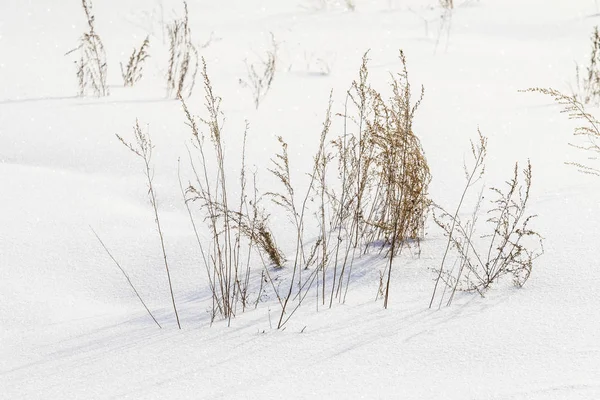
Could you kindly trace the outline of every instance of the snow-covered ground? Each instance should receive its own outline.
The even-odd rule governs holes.
[[[454,210],[463,188],[463,161],[479,128],[489,139],[486,184],[499,185],[510,176],[514,162],[530,159],[534,170],[530,212],[538,215],[534,227],[545,237],[545,249],[524,289],[498,284],[483,297],[464,293],[449,307],[429,310],[429,300],[445,244],[444,236],[430,220],[420,258],[408,253],[395,259],[389,310],[374,300],[383,263],[377,256],[364,258],[356,265],[346,303],[316,309],[314,299],[307,300],[282,331],[275,329],[280,305],[271,297],[231,321],[210,323],[210,290],[177,181],[178,157],[185,163],[190,134],[179,102],[165,98],[168,51],[162,23],[181,13],[182,5],[176,0],[95,0],[96,28],[107,50],[110,97],[78,97],[73,54],[65,56],[87,27],[79,1],[2,0],[0,12],[0,399],[366,398],[441,399],[600,399],[600,271],[597,254],[600,231],[600,181],[563,163],[585,160],[589,155],[568,146],[574,126],[547,97],[517,92],[530,86],[553,87],[568,92],[575,86],[575,63],[587,63],[593,26],[598,23],[598,4],[592,0],[457,0],[448,32],[436,0],[356,0],[356,10],[346,10],[343,2],[288,0],[188,0],[193,41],[210,44],[202,50],[216,93],[223,98],[225,149],[236,173],[245,119],[249,121],[247,164],[257,172],[261,187],[271,191],[276,183],[267,171],[281,135],[289,144],[292,174],[305,188],[331,88],[335,113],[342,112],[346,89],[357,76],[362,54],[370,49],[370,83],[384,91],[391,72],[399,71],[398,49],[405,50],[412,87],[425,86],[425,99],[416,115],[414,130],[421,139],[433,174],[430,195],[437,203]],[[151,132],[155,147],[155,183],[182,330],[176,328],[151,208],[140,163],[115,137],[115,132],[129,139],[136,119]],[[249,90],[238,83],[246,76],[245,58],[251,62],[269,46],[271,31],[279,44],[278,69],[270,91],[256,111]],[[150,34],[150,54],[142,80],[133,88],[122,88],[119,65]],[[128,273],[164,328],[158,330],[92,233],[92,225]],[[294,252],[294,237],[282,212],[270,216],[283,251]],[[203,93],[200,81],[188,103],[194,114],[202,114]],[[331,134],[339,135],[341,122],[335,116]]]

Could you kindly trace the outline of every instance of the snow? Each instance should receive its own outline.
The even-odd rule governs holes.
[[[415,118],[415,130],[422,141],[432,172],[431,197],[453,210],[463,189],[462,163],[479,128],[490,139],[486,183],[500,186],[508,177],[515,161],[531,160],[534,169],[530,211],[538,215],[534,226],[545,237],[545,253],[537,262],[531,278],[522,290],[499,284],[485,295],[461,294],[452,306],[429,310],[428,305],[446,239],[430,221],[420,257],[406,253],[395,260],[389,310],[375,299],[383,261],[372,255],[356,264],[346,303],[317,309],[313,293],[282,331],[276,329],[280,306],[272,296],[230,321],[210,321],[210,291],[177,181],[178,157],[187,172],[186,144],[191,137],[179,102],[165,98],[168,46],[164,44],[161,22],[181,13],[181,4],[173,0],[95,1],[96,27],[108,52],[110,97],[77,97],[74,57],[65,56],[85,29],[85,17],[78,2],[7,0],[0,5],[0,399],[87,398],[91,399],[280,398],[537,399],[600,399],[600,309],[597,302],[600,187],[597,178],[579,173],[563,161],[585,160],[587,155],[568,146],[574,126],[547,97],[517,92],[530,86],[553,87],[568,93],[575,85],[575,63],[587,63],[590,33],[598,20],[598,5],[592,0],[486,0],[456,1],[449,34],[442,30],[441,10],[435,0],[357,0],[354,13],[333,2],[323,10],[310,1],[188,0],[192,33],[197,44],[213,40],[203,51],[216,93],[223,98],[226,150],[230,171],[237,174],[244,120],[250,123],[246,163],[258,172],[260,187],[270,191],[277,184],[267,171],[280,134],[289,144],[292,174],[299,187],[306,186],[331,88],[335,113],[343,111],[344,92],[357,75],[363,53],[370,49],[370,81],[384,91],[391,72],[399,71],[398,49],[405,50],[413,89],[425,85],[425,99]],[[176,328],[142,166],[116,139],[115,132],[129,139],[136,118],[150,130],[155,146],[155,183],[182,330]],[[271,31],[280,45],[279,66],[270,92],[256,111],[249,91],[238,84],[246,72],[244,60],[253,61],[268,45]],[[150,34],[150,56],[142,80],[135,88],[122,88],[118,66]],[[164,327],[158,330],[89,228],[97,231]],[[272,214],[281,247],[289,254],[294,251],[294,234],[281,210]],[[203,113],[200,81],[188,103],[195,115]],[[331,129],[339,134],[339,116]]]

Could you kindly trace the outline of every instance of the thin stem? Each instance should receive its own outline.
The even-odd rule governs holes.
[[[159,328],[163,328],[158,322],[143,300],[130,279],[128,275],[111,253],[94,229],[90,225],[90,228],[95,236],[98,240],[106,252],[121,272],[126,279],[129,285],[145,309],[149,315]]]

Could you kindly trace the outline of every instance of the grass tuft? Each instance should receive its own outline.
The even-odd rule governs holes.
[[[90,91],[97,97],[109,96],[109,89],[107,83],[107,68],[106,53],[102,41],[96,31],[94,26],[95,20],[93,13],[92,0],[82,0],[82,6],[85,13],[88,26],[88,31],[83,34],[79,40],[79,45],[75,48],[69,51],[66,55],[79,51],[79,60],[75,62],[77,67],[77,75],[79,91],[79,96],[84,96]]]
[[[144,62],[150,56],[147,52],[149,45],[149,36],[147,36],[141,45],[139,49],[134,49],[130,57],[126,67],[124,68],[122,63],[120,64],[122,77],[124,82],[124,86],[128,87],[132,87],[136,83],[142,78],[143,66]]]
[[[197,48],[193,45],[191,31],[189,24],[189,18],[187,2],[184,1],[184,17],[173,21],[167,25],[167,29],[169,40],[169,59],[167,77],[167,86],[168,96],[175,94],[176,98],[180,99],[191,96],[195,85],[195,81],[199,66],[199,57]]]
[[[596,26],[591,36],[591,52],[589,58],[589,64],[585,69],[585,73],[582,77],[579,65],[576,66],[576,71],[577,83],[579,88],[578,99],[584,104],[600,104],[600,33],[597,26]]]

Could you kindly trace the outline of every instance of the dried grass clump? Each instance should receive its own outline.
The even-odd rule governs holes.
[[[358,78],[348,91],[343,116],[344,132],[331,142],[328,138],[331,127],[331,96],[313,165],[307,190],[301,202],[296,198],[295,187],[291,177],[287,143],[280,137],[281,152],[274,157],[271,172],[283,186],[280,192],[270,194],[274,202],[288,213],[296,232],[296,254],[293,260],[293,269],[289,287],[282,297],[282,310],[278,327],[285,325],[316,281],[318,302],[332,306],[334,298],[341,302],[346,298],[354,261],[371,248],[377,248],[389,258],[386,270],[381,273],[382,292],[386,309],[389,298],[392,262],[410,242],[418,242],[423,236],[424,224],[430,202],[427,195],[431,175],[420,141],[413,131],[413,120],[423,95],[422,88],[419,99],[413,104],[405,56],[401,50],[400,59],[403,67],[400,73],[392,75],[391,96],[387,100],[368,84],[368,56],[364,55]],[[309,247],[304,236],[305,217],[311,212],[319,225],[319,234]],[[296,305],[289,311],[289,299],[297,299]]]
[[[355,256],[360,253],[359,247],[366,248],[376,245],[385,250],[390,261],[388,265],[384,306],[387,307],[388,303],[392,261],[410,241],[418,242],[423,236],[425,220],[429,204],[427,193],[431,175],[420,141],[413,131],[413,119],[425,93],[422,87],[417,101],[413,103],[405,55],[400,50],[401,72],[392,76],[391,89],[393,95],[387,100],[368,84],[368,56],[364,55],[359,75],[359,80],[354,82],[347,95],[357,116],[352,115],[346,103],[344,116],[345,122],[344,135],[334,140],[335,154],[338,164],[338,176],[341,186],[341,195],[334,198],[336,220],[333,225],[338,227],[338,235],[346,234],[347,244],[343,250],[336,250],[335,257],[343,260],[339,274],[336,292],[339,296],[347,264],[351,268]],[[351,132],[347,122],[353,122],[358,131]]]
[[[577,82],[579,89],[578,100],[586,104],[592,103],[596,105],[600,104],[600,33],[597,26],[595,26],[591,38],[592,50],[590,54],[589,64],[586,68],[585,75],[581,76],[579,65],[576,66],[576,72]]]
[[[427,196],[428,186],[431,180],[431,174],[420,141],[413,131],[412,126],[415,113],[421,103],[424,93],[422,87],[419,99],[412,105],[411,100],[411,87],[409,82],[405,54],[400,50],[400,58],[403,70],[392,79],[392,97],[386,102],[379,93],[371,90],[373,117],[366,124],[366,134],[370,141],[369,160],[362,160],[372,166],[372,179],[379,184],[372,196],[370,217],[364,221],[368,229],[367,236],[369,243],[378,242],[389,246],[389,261],[384,303],[384,308],[388,306],[390,280],[393,258],[399,254],[408,240],[418,241],[423,237],[426,213],[430,203]]]
[[[246,141],[248,124],[243,135],[243,145],[242,164],[239,179],[239,197],[235,203],[228,190],[228,182],[231,178],[227,172],[222,131],[223,117],[221,111],[221,98],[214,93],[212,84],[208,75],[206,63],[203,58],[201,73],[204,81],[206,118],[195,119],[182,98],[182,103],[188,126],[191,128],[193,149],[190,153],[190,161],[194,178],[187,188],[182,190],[206,269],[212,296],[212,320],[219,316],[230,321],[236,314],[240,305],[243,311],[249,306],[250,254],[253,249],[258,249],[260,255],[266,254],[272,264],[280,268],[284,262],[283,253],[279,250],[268,226],[268,216],[259,206],[257,195],[256,184],[254,184],[254,201],[248,201],[245,156]],[[208,227],[211,240],[209,247],[203,245],[192,213],[188,206],[192,202],[198,203]],[[266,266],[262,276],[270,276]],[[210,144],[207,148],[205,144],[205,135]],[[217,169],[211,174],[213,168]]]
[[[174,20],[167,25],[167,29],[169,40],[169,60],[167,78],[167,84],[168,96],[174,95],[179,99],[191,96],[195,85],[195,81],[199,66],[199,59],[198,52],[192,41],[191,31],[189,26],[188,9],[187,2],[183,1],[185,14],[183,18]]]
[[[262,58],[256,63],[249,64],[247,60],[245,61],[247,73],[247,79],[240,79],[239,81],[242,86],[251,90],[255,107],[257,110],[261,102],[269,91],[275,75],[277,67],[277,57],[278,45],[272,32],[271,35],[271,47],[267,50],[264,58]]]
[[[261,251],[266,255],[271,265],[277,268],[282,268],[285,262],[285,258],[282,252],[276,243],[275,239],[269,225],[269,216],[264,209],[258,206],[258,201],[255,195],[255,200],[250,202],[248,207],[241,212],[230,211],[231,217],[235,220],[237,228],[243,235]]]
[[[277,327],[282,329],[317,284],[317,303],[332,305],[334,299],[343,302],[347,294],[354,260],[373,248],[389,258],[386,269],[380,272],[380,289],[386,309],[389,301],[392,264],[404,247],[419,241],[423,236],[425,220],[430,203],[427,193],[431,175],[420,141],[413,131],[413,121],[423,96],[423,87],[417,100],[413,103],[405,56],[401,50],[402,71],[392,76],[390,95],[387,99],[368,84],[368,57],[364,55],[358,78],[347,93],[343,122],[344,132],[332,142],[329,137],[332,124],[333,93],[331,93],[307,186],[300,194],[292,176],[287,142],[279,136],[281,151],[273,157],[270,172],[282,186],[259,197],[254,178],[254,199],[250,201],[247,195],[250,185],[246,176],[245,153],[248,124],[242,138],[242,163],[239,178],[239,196],[232,196],[229,192],[231,177],[227,171],[222,126],[221,98],[215,94],[203,58],[201,73],[204,85],[206,118],[195,118],[181,98],[187,124],[191,130],[193,147],[189,151],[192,179],[186,188],[180,180],[180,186],[205,266],[212,296],[211,320],[221,317],[230,321],[237,313],[250,305],[251,251],[257,251],[263,261],[257,303],[262,295],[264,283],[270,283],[281,307]],[[294,254],[286,260],[269,225],[269,215],[260,203],[265,196],[286,212],[294,228],[296,238]],[[152,144],[136,123],[136,146],[119,139],[132,151],[144,160],[151,198],[162,243],[162,234],[152,182],[150,163]],[[288,265],[291,269],[285,288],[271,277],[269,267],[282,268]],[[315,217],[319,227],[319,237],[307,239],[305,229],[308,214]],[[201,239],[200,226],[195,221],[194,212],[200,212],[211,239],[207,246]],[[199,208],[192,212],[191,204],[198,204]]]
[[[450,305],[457,291],[474,291],[483,296],[488,289],[506,275],[511,276],[515,286],[522,287],[530,277],[533,267],[533,263],[543,252],[542,237],[529,226],[535,215],[525,215],[530,195],[532,168],[529,162],[523,172],[520,180],[518,162],[515,165],[511,179],[507,181],[504,189],[493,187],[489,189],[493,194],[486,224],[491,230],[479,238],[475,235],[484,192],[482,188],[470,217],[464,221],[458,216],[467,193],[484,174],[488,139],[479,133],[479,141],[471,146],[473,158],[473,165],[470,171],[465,168],[467,183],[455,212],[451,214],[438,205],[435,206],[434,219],[438,226],[442,228],[448,239],[446,249],[441,263],[430,303],[430,308],[438,296],[440,308],[449,290],[447,305]],[[451,249],[457,256],[451,269],[446,265]],[[438,293],[440,281],[444,283],[445,287],[442,293]]]
[[[531,221],[537,215],[524,215],[530,194],[532,171],[531,163],[528,161],[522,172],[522,182],[519,181],[519,167],[517,162],[515,165],[512,178],[506,183],[506,190],[492,187],[491,191],[496,195],[492,202],[492,209],[488,211],[489,219],[486,221],[494,226],[493,232],[485,237],[490,239],[488,254],[488,260],[483,269],[483,280],[474,273],[478,279],[479,287],[473,284],[473,289],[479,292],[485,291],[494,282],[503,275],[510,274],[515,286],[522,287],[529,278],[533,267],[533,261],[543,253],[542,238],[538,233],[529,227]],[[539,249],[532,249],[526,242],[527,238],[531,238],[540,245]]]
[[[79,45],[74,49],[68,52],[67,55],[77,51],[80,53],[80,59],[76,61],[79,92],[80,97],[86,95],[90,90],[96,96],[101,97],[109,95],[109,89],[107,83],[107,65],[105,49],[101,40],[94,27],[95,18],[92,12],[92,4],[91,0],[82,0],[82,6],[85,13],[89,31],[84,33],[79,41]]]
[[[124,68],[122,63],[120,64],[122,77],[124,82],[124,86],[128,87],[132,87],[136,83],[142,78],[143,66],[144,62],[150,56],[147,52],[149,44],[149,36],[147,36],[141,45],[139,49],[134,49],[130,57],[126,67]]]
[[[411,95],[404,55],[401,51],[400,55],[404,70],[391,80],[393,95],[386,104],[379,93],[372,92],[374,118],[367,122],[367,134],[371,141],[372,159],[364,161],[374,166],[373,176],[380,184],[378,196],[374,198],[373,207],[375,211],[370,219],[365,221],[372,229],[369,242],[382,241],[386,244],[400,243],[408,239],[418,240],[423,237],[426,210],[429,204],[426,195],[431,176],[427,162],[419,140],[412,130],[412,123],[415,112],[420,104],[424,91],[414,105],[411,104]]]

